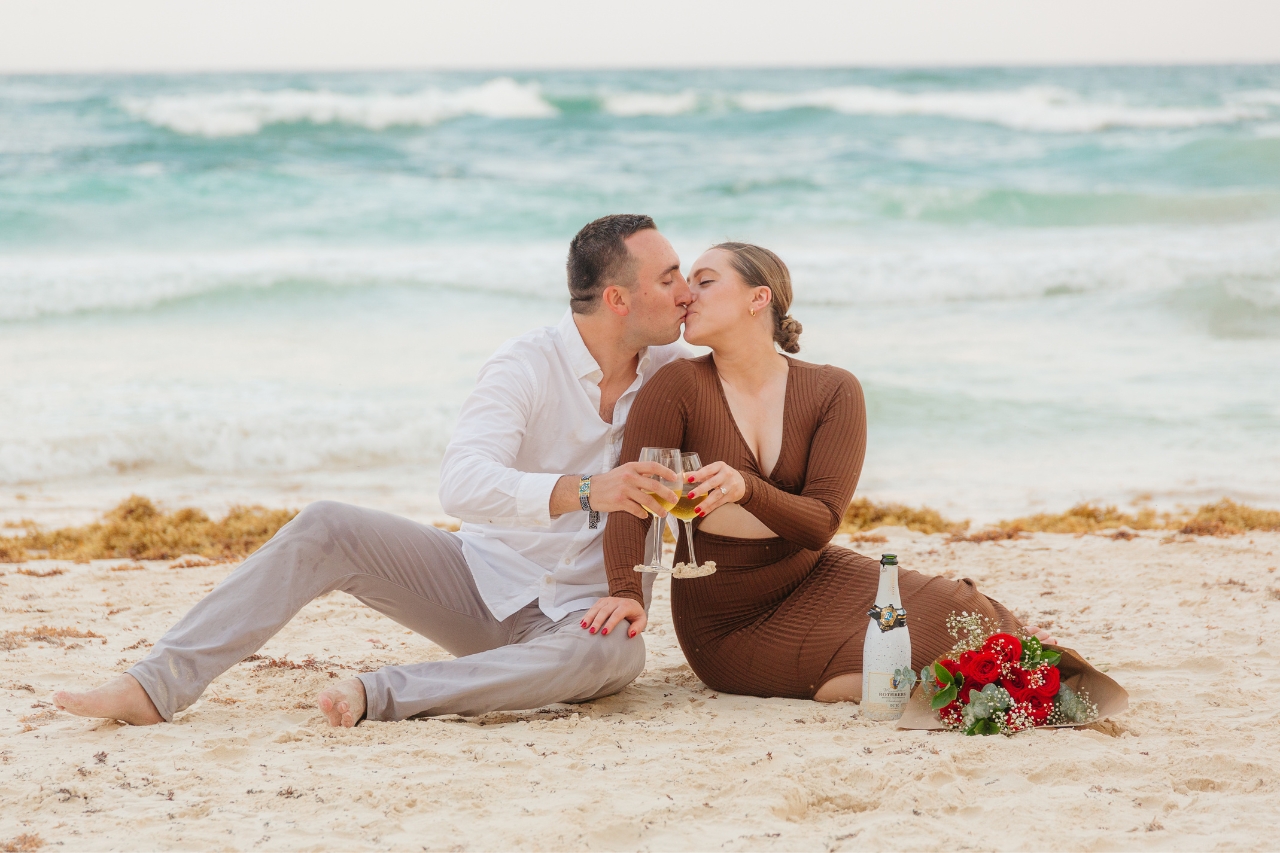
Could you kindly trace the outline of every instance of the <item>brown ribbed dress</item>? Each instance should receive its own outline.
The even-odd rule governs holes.
[[[741,539],[703,533],[695,531],[697,557],[717,564],[718,572],[704,578],[672,580],[672,613],[678,640],[694,672],[712,689],[746,695],[810,698],[831,677],[861,672],[863,640],[878,583],[879,562],[829,542],[854,494],[866,449],[866,418],[862,389],[854,376],[843,369],[791,360],[785,394],[783,438],[777,463],[771,472],[761,472],[731,414],[711,355],[664,366],[642,389],[628,415],[621,462],[636,461],[643,446],[674,447],[699,454],[704,464],[721,460],[740,471],[746,482],[746,493],[738,504],[779,535],[770,539]],[[918,669],[950,649],[954,641],[945,630],[945,619],[954,611],[979,612],[998,620],[1005,631],[1020,625],[1004,607],[978,592],[972,580],[954,581],[900,569],[900,588],[912,638],[913,666]],[[640,577],[632,568],[642,562],[647,522],[625,513],[611,513],[607,523],[604,548],[612,595],[643,601]],[[683,535],[675,559],[688,560]]]

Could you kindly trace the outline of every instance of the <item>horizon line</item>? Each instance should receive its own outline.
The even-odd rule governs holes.
[[[524,64],[516,65],[406,64],[389,66],[356,64],[344,66],[309,65],[283,66],[237,65],[181,68],[169,66],[141,66],[126,68],[90,68],[0,69],[0,77],[69,76],[209,75],[214,74],[377,73],[413,72],[456,73],[506,73],[643,72],[794,71],[919,70],[994,70],[1183,68],[1280,67],[1279,57],[1268,59],[1192,60],[1134,60],[1021,62],[975,61],[908,62],[729,64],[670,66],[624,65],[552,65]]]

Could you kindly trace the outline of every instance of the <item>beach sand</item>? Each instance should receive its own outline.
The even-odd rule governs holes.
[[[1195,539],[1147,532],[1132,540],[1041,534],[1008,543],[958,544],[893,528],[886,543],[854,546],[866,553],[897,552],[904,567],[972,579],[1022,616],[1044,624],[1130,691],[1130,711],[1087,729],[1032,732],[1011,738],[903,731],[858,719],[855,706],[719,695],[702,686],[686,665],[671,630],[667,580],[658,583],[645,673],[621,694],[584,705],[330,729],[310,703],[331,678],[382,665],[447,657],[439,648],[338,593],[312,603],[254,659],[232,668],[171,725],[135,728],[60,714],[47,703],[55,688],[91,686],[124,668],[233,567],[226,565],[174,569],[168,562],[0,565],[0,699],[0,849],[25,835],[62,850],[171,849],[699,849],[1273,849],[1280,810],[1280,671],[1273,648],[1280,623],[1280,534]],[[53,636],[47,629],[75,629],[92,637]],[[18,571],[66,570],[43,578]]]

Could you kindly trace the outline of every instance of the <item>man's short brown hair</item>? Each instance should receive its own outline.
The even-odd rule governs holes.
[[[630,268],[634,261],[625,244],[625,239],[642,230],[657,228],[650,216],[635,214],[614,214],[597,219],[584,226],[571,241],[567,264],[567,275],[573,313],[589,314],[595,311],[604,290],[610,283],[625,284],[624,280],[632,274]]]

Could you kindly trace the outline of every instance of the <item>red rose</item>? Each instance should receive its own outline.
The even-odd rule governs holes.
[[[1010,664],[1005,666],[1005,673],[1000,683],[1002,687],[1006,689],[1015,703],[1024,702],[1034,691],[1030,685],[1030,673],[1020,665]]]
[[[988,638],[983,645],[983,651],[992,654],[1002,663],[1015,662],[1021,660],[1022,650],[1021,642],[1013,635],[1006,633],[997,633]]]
[[[964,681],[958,691],[959,695],[959,700],[966,705],[970,703],[970,692],[975,690],[981,692],[984,685],[976,683],[969,677],[965,675]]]
[[[957,702],[953,701],[939,710],[939,717],[943,723],[954,726],[960,724],[962,719],[962,706]]]
[[[979,690],[982,686],[996,681],[1000,677],[1001,671],[1001,665],[994,655],[987,652],[974,653],[966,666],[962,655],[961,666],[966,679],[971,679]]]
[[[958,659],[958,665],[962,671],[966,671],[973,658],[978,654],[973,651],[964,651]]]
[[[1057,667],[1045,665],[1037,668],[1036,672],[1042,683],[1033,689],[1034,694],[1046,700],[1052,700],[1058,693],[1060,686],[1060,673]]]
[[[1051,699],[1047,699],[1034,693],[1025,701],[1028,708],[1028,714],[1036,726],[1042,725],[1053,711],[1053,703]]]
[[[960,665],[956,661],[949,659],[944,659],[938,662],[953,678],[962,672]]]

